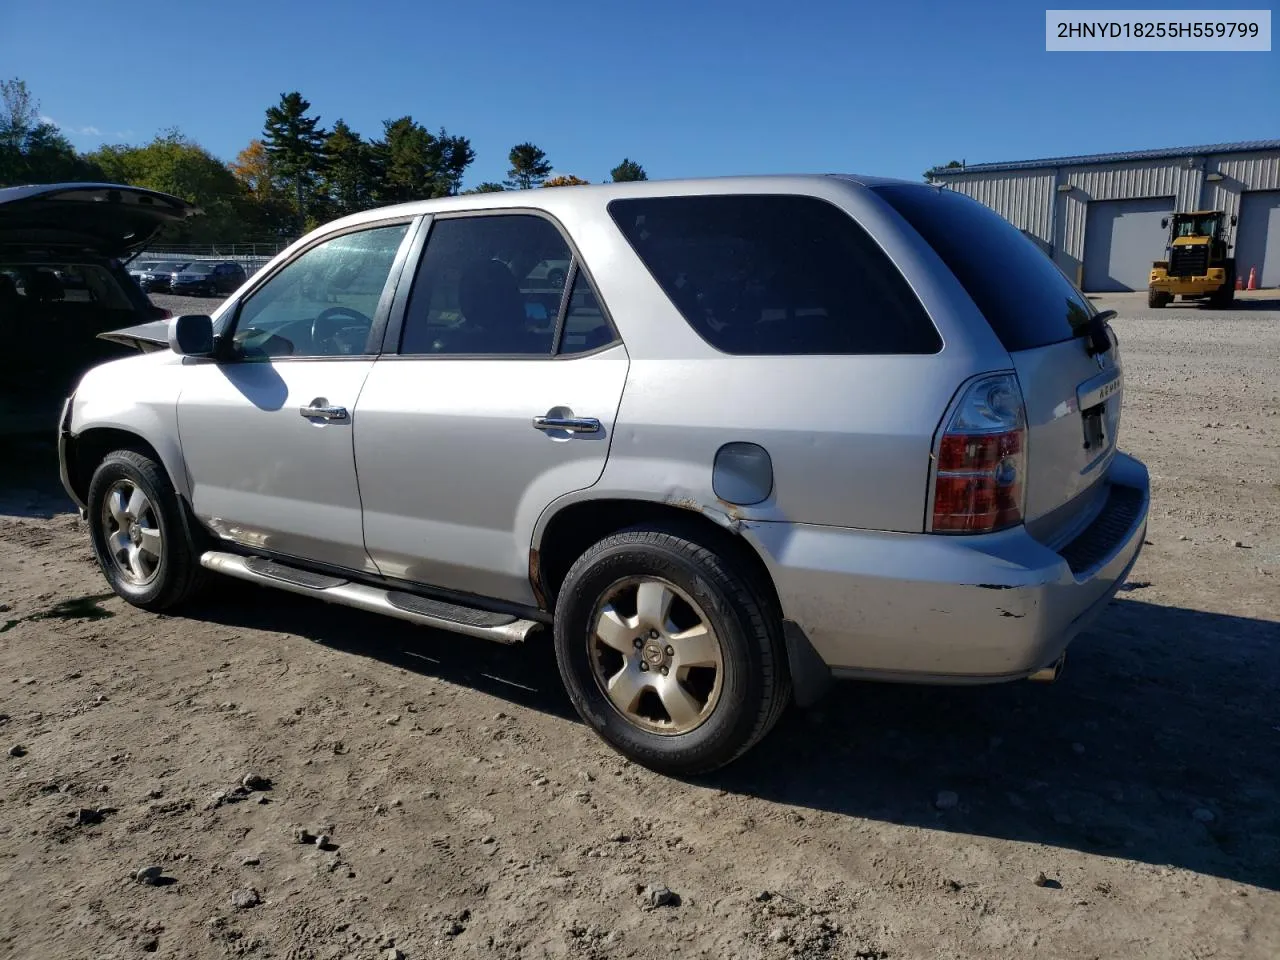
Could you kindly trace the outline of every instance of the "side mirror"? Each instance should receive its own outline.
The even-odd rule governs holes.
[[[182,315],[171,321],[169,332],[169,346],[176,354],[201,357],[211,356],[214,351],[213,321],[208,315]]]
[[[1162,229],[1167,229],[1169,225],[1169,218],[1165,217],[1166,218],[1162,218],[1161,223]]]

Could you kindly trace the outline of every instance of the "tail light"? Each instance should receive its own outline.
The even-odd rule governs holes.
[[[1001,374],[981,378],[969,386],[944,429],[935,465],[932,531],[948,533],[987,533],[1022,523],[1026,466],[1026,425],[1023,398],[1014,374]]]

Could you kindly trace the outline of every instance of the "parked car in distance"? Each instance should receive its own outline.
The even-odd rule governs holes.
[[[105,184],[54,184],[0,189],[0,338],[8,347],[0,352],[0,435],[49,434],[55,427],[61,402],[85,370],[100,362],[131,353],[132,339],[126,345],[101,339],[98,335],[128,325],[167,320],[169,313],[151,303],[119,261],[152,239],[164,224],[181,220],[196,212],[186,201],[148,190]]]
[[[213,572],[501,644],[532,641],[548,630],[564,686],[584,722],[627,757],[658,770],[690,775],[729,763],[766,735],[789,703],[812,704],[833,677],[964,684],[1055,678],[1068,643],[1103,610],[1141,552],[1150,496],[1146,468],[1117,449],[1124,374],[1110,323],[1033,243],[978,201],[926,185],[834,174],[637,183],[453,197],[368,211],[319,228],[277,257],[213,314],[118,333],[152,352],[90,370],[66,403],[58,441],[65,487],[83,508],[95,553],[112,590],[144,610],[178,608]],[[559,260],[568,264],[559,298],[532,272]]]
[[[137,277],[139,285],[145,293],[169,293],[173,276],[187,267],[188,263],[184,261],[158,261],[148,270]]]
[[[197,261],[187,265],[180,271],[173,274],[169,289],[174,295],[203,296],[209,297],[233,291],[243,284],[247,278],[244,268],[236,262],[211,262]]]

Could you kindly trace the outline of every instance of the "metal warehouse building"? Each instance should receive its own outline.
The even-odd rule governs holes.
[[[1145,290],[1152,261],[1163,258],[1168,234],[1160,220],[1173,212],[1220,209],[1239,218],[1227,233],[1240,277],[1247,279],[1251,268],[1256,268],[1259,286],[1280,286],[1280,139],[1000,163],[985,163],[930,171],[930,181],[964,193],[991,207],[1033,239],[1087,292]]]

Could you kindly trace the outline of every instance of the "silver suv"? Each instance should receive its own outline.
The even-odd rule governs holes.
[[[833,675],[943,684],[1055,677],[1066,645],[1115,593],[1142,547],[1150,494],[1145,467],[1116,449],[1123,385],[1117,341],[1106,320],[1037,247],[980,203],[930,186],[854,176],[786,176],[561,188],[448,198],[371,211],[332,223],[292,245],[210,316],[188,316],[113,333],[146,353],[91,369],[65,406],[59,438],[65,486],[82,506],[108,582],[128,602],[155,611],[187,599],[211,571],[473,637],[516,643],[549,629],[562,678],[582,719],[623,754],[656,769],[687,775],[726,764],[765,736],[789,702],[812,703]],[[561,284],[547,283],[546,263],[567,265]]]

